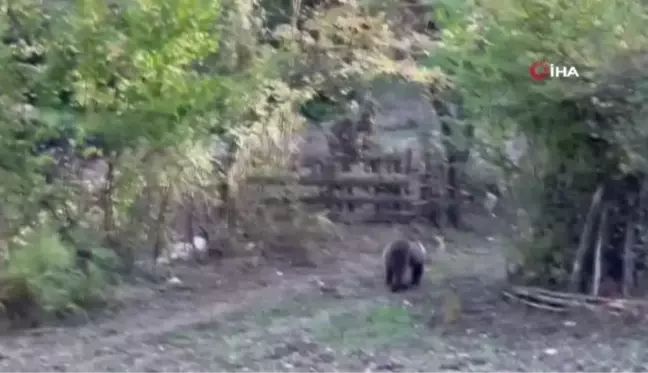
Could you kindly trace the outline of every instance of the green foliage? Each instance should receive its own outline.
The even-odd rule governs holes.
[[[1,1],[0,24],[4,35],[11,34],[13,43],[0,45],[0,83],[3,87],[0,98],[0,244],[17,237],[26,242],[13,245],[6,269],[13,280],[26,283],[28,292],[44,310],[56,312],[80,306],[100,296],[118,264],[112,251],[96,249],[88,277],[77,269],[73,250],[65,244],[69,241],[82,248],[99,247],[127,230],[139,240],[137,245],[113,245],[146,248],[172,225],[166,221],[169,210],[182,204],[187,196],[214,206],[214,185],[226,177],[231,184],[244,183],[246,175],[290,169],[295,159],[293,137],[305,122],[298,109],[318,91],[337,102],[333,107],[311,106],[317,118],[343,110],[342,101],[377,76],[392,75],[430,85],[443,79],[438,69],[416,69],[412,59],[401,60],[393,57],[403,41],[385,14],[353,2],[302,11],[298,2],[280,4],[282,8],[296,7],[289,16],[263,18],[263,9],[274,5],[252,0],[189,0],[109,2],[92,0],[46,4],[36,0]],[[52,169],[53,157],[34,154],[35,144],[60,133],[82,139],[90,134],[105,141],[100,154],[109,166],[100,189],[84,186],[75,160]],[[234,164],[214,177],[212,133],[226,138],[228,156],[236,156]],[[25,226],[41,226],[44,204],[48,215],[59,225],[77,225],[63,243],[56,233],[58,225],[23,236],[19,233]],[[318,225],[289,209],[290,222],[282,228],[301,240],[307,227]],[[43,170],[62,173],[54,183],[44,183]],[[268,31],[280,47],[261,45]],[[263,214],[250,213],[256,226],[275,226],[260,223]],[[299,20],[304,28],[296,35],[293,25]],[[258,209],[258,195],[248,205]],[[91,237],[89,226],[97,231],[97,237]],[[275,233],[280,242],[287,234]],[[138,223],[155,226],[144,230]]]
[[[64,244],[56,233],[46,227],[24,233],[22,239],[16,241],[9,257],[3,265],[4,281],[0,286],[9,286],[13,283],[23,282],[27,284],[26,293],[10,293],[9,297],[23,297],[33,299],[39,309],[50,315],[58,315],[70,312],[78,312],[89,306],[106,299],[107,291],[112,279],[106,271],[106,264],[115,262],[114,254],[102,249],[91,250],[97,258],[96,262],[90,264],[87,275],[76,265],[76,256],[74,250]]]
[[[347,1],[343,3],[322,5],[313,8],[304,6],[300,13],[292,16],[302,19],[304,24],[296,31],[287,23],[277,25],[271,30],[273,39],[278,46],[277,66],[284,81],[294,88],[307,89],[322,96],[334,105],[325,107],[312,103],[303,109],[307,115],[318,118],[330,110],[343,111],[343,106],[337,103],[345,102],[356,93],[361,93],[369,87],[369,83],[379,77],[389,76],[423,84],[444,85],[442,74],[436,69],[418,69],[408,55],[397,57],[402,45],[414,43],[397,30],[384,11],[372,10],[358,1]]]
[[[380,329],[389,329],[395,325],[402,324],[412,324],[412,319],[410,313],[406,308],[398,307],[380,307],[375,309],[370,316],[370,321],[377,325],[375,326]],[[390,332],[394,332],[391,329]]]
[[[440,67],[450,75],[464,100],[466,111],[482,139],[494,139],[497,147],[503,139],[522,133],[532,146],[535,154],[544,154],[534,160],[536,176],[556,172],[563,166],[581,177],[593,171],[616,175],[623,169],[641,168],[636,159],[647,139],[644,121],[641,117],[646,108],[639,103],[648,93],[645,87],[646,77],[633,58],[645,52],[648,46],[648,34],[643,25],[648,15],[641,1],[590,1],[534,0],[530,1],[488,0],[481,2],[443,2],[439,12],[440,23],[444,26],[443,40],[427,64]],[[580,78],[564,79],[550,79],[540,82],[533,81],[528,74],[531,63],[540,60],[564,66],[576,66]],[[593,146],[593,138],[603,139],[608,148]],[[587,177],[586,185],[595,179]],[[624,86],[625,91],[615,88]]]
[[[526,133],[545,136],[570,135],[574,128],[556,106],[563,100],[591,90],[591,82],[599,80],[604,72],[616,68],[617,57],[643,51],[648,45],[648,38],[643,25],[646,19],[645,7],[638,1],[581,0],[577,1],[549,0],[516,1],[510,0],[489,0],[481,2],[444,2],[439,14],[444,28],[443,41],[428,62],[440,66],[452,76],[466,103],[467,109],[474,115],[487,118],[495,127],[500,123],[510,123],[509,118]],[[551,63],[577,67],[583,79],[571,80],[551,80],[540,83],[531,81],[528,73],[529,65],[535,60],[544,60]]]
[[[389,346],[401,342],[404,337],[411,336],[414,326],[414,319],[411,311],[406,308],[394,306],[380,306],[366,311],[355,311],[332,316],[328,328],[324,330],[324,337],[346,346],[373,345]]]
[[[61,34],[56,44],[51,72],[61,72],[61,65],[68,65],[70,53],[74,56],[73,68],[66,72],[77,102],[89,116],[87,132],[101,134],[114,150],[134,146],[144,140],[164,146],[173,143],[178,136],[185,137],[193,131],[201,132],[198,119],[224,96],[228,82],[226,77],[200,73],[197,68],[209,56],[216,52],[219,44],[218,32],[214,26],[220,18],[220,5],[218,1],[180,0],[158,3],[141,0],[129,3],[116,10],[105,1],[81,0],[73,12],[60,27]]]
[[[645,168],[645,162],[627,161],[638,155],[647,160],[646,145],[645,99],[648,94],[645,55],[648,45],[648,34],[644,25],[648,17],[643,1],[565,0],[487,0],[459,2],[444,1],[439,13],[441,23],[444,27],[443,40],[428,63],[440,67],[451,76],[464,100],[470,120],[486,128],[480,133],[504,137],[511,133],[524,136],[531,146],[535,158],[522,170],[519,186],[537,193],[527,205],[535,205],[532,218],[533,231],[525,253],[525,266],[530,276],[561,283],[571,268],[572,250],[577,245],[584,215],[596,185],[602,177],[612,178]],[[531,63],[540,60],[557,65],[577,67],[580,78],[533,81],[528,74]],[[543,188],[522,185],[531,182],[539,183]]]

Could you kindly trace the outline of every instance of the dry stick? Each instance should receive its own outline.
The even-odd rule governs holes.
[[[422,196],[428,203],[432,195],[432,178],[434,143],[433,145],[432,131],[436,128],[441,128],[441,121],[436,110],[431,107],[430,121],[423,121],[419,127],[417,135],[419,145],[422,149],[423,173],[422,177],[425,190],[425,195]],[[444,224],[443,219],[446,208],[445,204],[446,200],[446,163],[442,161],[441,166],[443,170],[440,178],[435,182],[441,185],[434,184],[438,187],[438,191],[441,195],[441,198],[430,206],[429,203],[425,208],[427,213],[432,213],[437,218],[435,224],[442,228]],[[427,209],[435,209],[438,211],[430,211]]]
[[[610,301],[615,299],[613,298],[598,297],[586,294],[562,292],[549,290],[542,288],[537,287],[515,286],[516,292],[530,292],[547,295],[553,298],[564,299],[570,299],[577,300],[583,302],[598,303],[604,301]]]
[[[599,223],[596,245],[595,250],[594,266],[594,270],[592,282],[592,296],[598,296],[600,288],[601,278],[602,256],[602,250],[606,240],[607,224],[607,219],[609,208],[607,204],[603,206]]]
[[[580,238],[580,240],[573,264],[572,272],[570,277],[569,292],[576,292],[582,266],[583,259],[586,253],[590,240],[596,215],[600,207],[604,189],[602,185],[600,185],[593,196],[592,200]]]
[[[505,291],[514,295],[518,298],[531,299],[541,302],[544,304],[552,304],[560,306],[564,308],[569,307],[574,307],[581,306],[584,302],[578,300],[567,298],[555,297],[535,291],[532,289],[521,287],[513,287]]]
[[[501,294],[508,299],[522,303],[534,308],[554,312],[565,312],[577,308],[581,308],[592,311],[600,310],[603,307],[610,306],[614,311],[631,310],[634,312],[643,312],[648,306],[648,301],[636,299],[621,299],[598,297],[582,294],[571,294],[551,291],[540,288],[514,286],[507,289],[502,289]]]
[[[185,242],[191,242],[194,250],[196,245],[193,245],[194,229],[193,230],[194,222],[194,204],[195,202],[192,193],[188,193],[183,196],[183,198],[186,204],[185,207],[188,211],[186,211],[185,218]]]
[[[570,293],[553,291],[537,287],[514,286],[513,288],[516,293],[524,292],[542,294],[552,297],[552,299],[563,299],[576,300],[581,302],[581,305],[597,305],[614,302],[620,300],[629,305],[648,306],[648,300],[636,298],[627,298],[623,299],[617,298],[604,297],[578,293]]]
[[[638,219],[639,225],[638,224],[640,237],[642,237],[645,235],[646,215],[646,211],[648,207],[648,178],[644,178],[640,191],[638,202],[638,206],[636,218]],[[641,259],[644,263],[646,257],[645,255],[648,250],[648,240],[642,239],[640,246],[638,249],[641,255]],[[644,284],[635,283],[635,287]],[[640,280],[637,277],[636,280]],[[635,257],[635,262],[637,259]]]
[[[525,299],[517,294],[506,290],[502,290],[502,295],[510,300],[519,302],[531,307],[558,313],[565,312],[567,309],[563,307],[557,307],[541,303],[535,302]]]
[[[154,222],[153,233],[155,238],[152,253],[153,264],[153,268],[155,268],[157,259],[159,258],[162,252],[164,242],[163,231],[163,226],[166,221],[166,216],[167,210],[169,206],[171,198],[171,192],[170,187],[166,186],[161,190],[160,194],[161,198],[160,205],[157,217]]]
[[[298,23],[300,16],[302,4],[302,0],[292,0],[291,3],[292,7],[291,22],[291,31],[292,41],[291,48],[295,48],[298,37],[299,30],[298,29]],[[303,40],[300,36],[299,40],[300,42]]]
[[[580,307],[591,308],[594,306],[606,303],[606,302],[599,300],[603,298],[582,294],[574,294],[551,291],[544,289],[535,287],[513,286],[508,289],[503,290],[503,293],[508,293],[510,297],[515,296],[515,298],[528,298],[537,300],[546,303],[560,305],[562,309]]]
[[[628,297],[630,294],[630,290],[632,286],[635,263],[633,248],[635,241],[634,208],[633,211],[629,212],[627,219],[623,253],[624,257],[623,272],[623,285],[622,292],[624,297]]]

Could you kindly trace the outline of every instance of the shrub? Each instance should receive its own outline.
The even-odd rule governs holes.
[[[115,264],[115,258],[108,250],[92,249],[93,259],[84,271],[78,266],[74,249],[64,243],[55,231],[46,226],[24,233],[20,240],[15,240],[10,250],[10,254],[0,270],[0,298],[6,314],[11,319],[39,318],[31,321],[40,321],[47,317],[59,317],[71,314],[84,313],[84,309],[106,300],[106,292],[114,278],[110,276],[108,269]]]

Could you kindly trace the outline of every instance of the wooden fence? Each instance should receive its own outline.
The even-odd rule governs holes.
[[[306,163],[311,165],[310,174],[300,176],[297,180],[273,177],[256,177],[251,179],[252,182],[269,185],[276,184],[296,183],[302,186],[315,187],[316,193],[308,195],[299,196],[300,201],[307,204],[324,206],[329,209],[334,217],[348,218],[359,217],[364,221],[385,222],[406,222],[418,217],[432,218],[438,224],[437,213],[440,209],[440,203],[444,188],[442,165],[422,170],[414,167],[411,150],[398,154],[391,154],[367,156],[351,161],[344,157],[332,157],[308,159]],[[267,198],[268,203],[281,203],[279,198]]]

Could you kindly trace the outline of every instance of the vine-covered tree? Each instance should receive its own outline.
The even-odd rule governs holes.
[[[635,227],[646,225],[639,216],[638,199],[646,168],[646,126],[644,118],[646,88],[645,57],[648,35],[643,26],[647,13],[640,1],[588,1],[536,0],[528,1],[488,0],[478,2],[444,3],[438,18],[444,29],[442,42],[431,58],[430,64],[441,66],[453,79],[464,100],[467,114],[477,128],[478,136],[517,134],[525,137],[530,146],[531,166],[515,171],[527,181],[517,185],[518,191],[526,190],[533,203],[526,206],[531,215],[532,229],[525,247],[521,274],[525,281],[558,287],[571,286],[573,290],[597,292],[602,279],[611,278],[618,284],[622,283],[624,251],[630,252],[639,247]],[[531,63],[539,60],[576,68],[581,77],[535,81],[528,76]],[[588,214],[595,192],[599,187],[603,190],[601,207]]]

